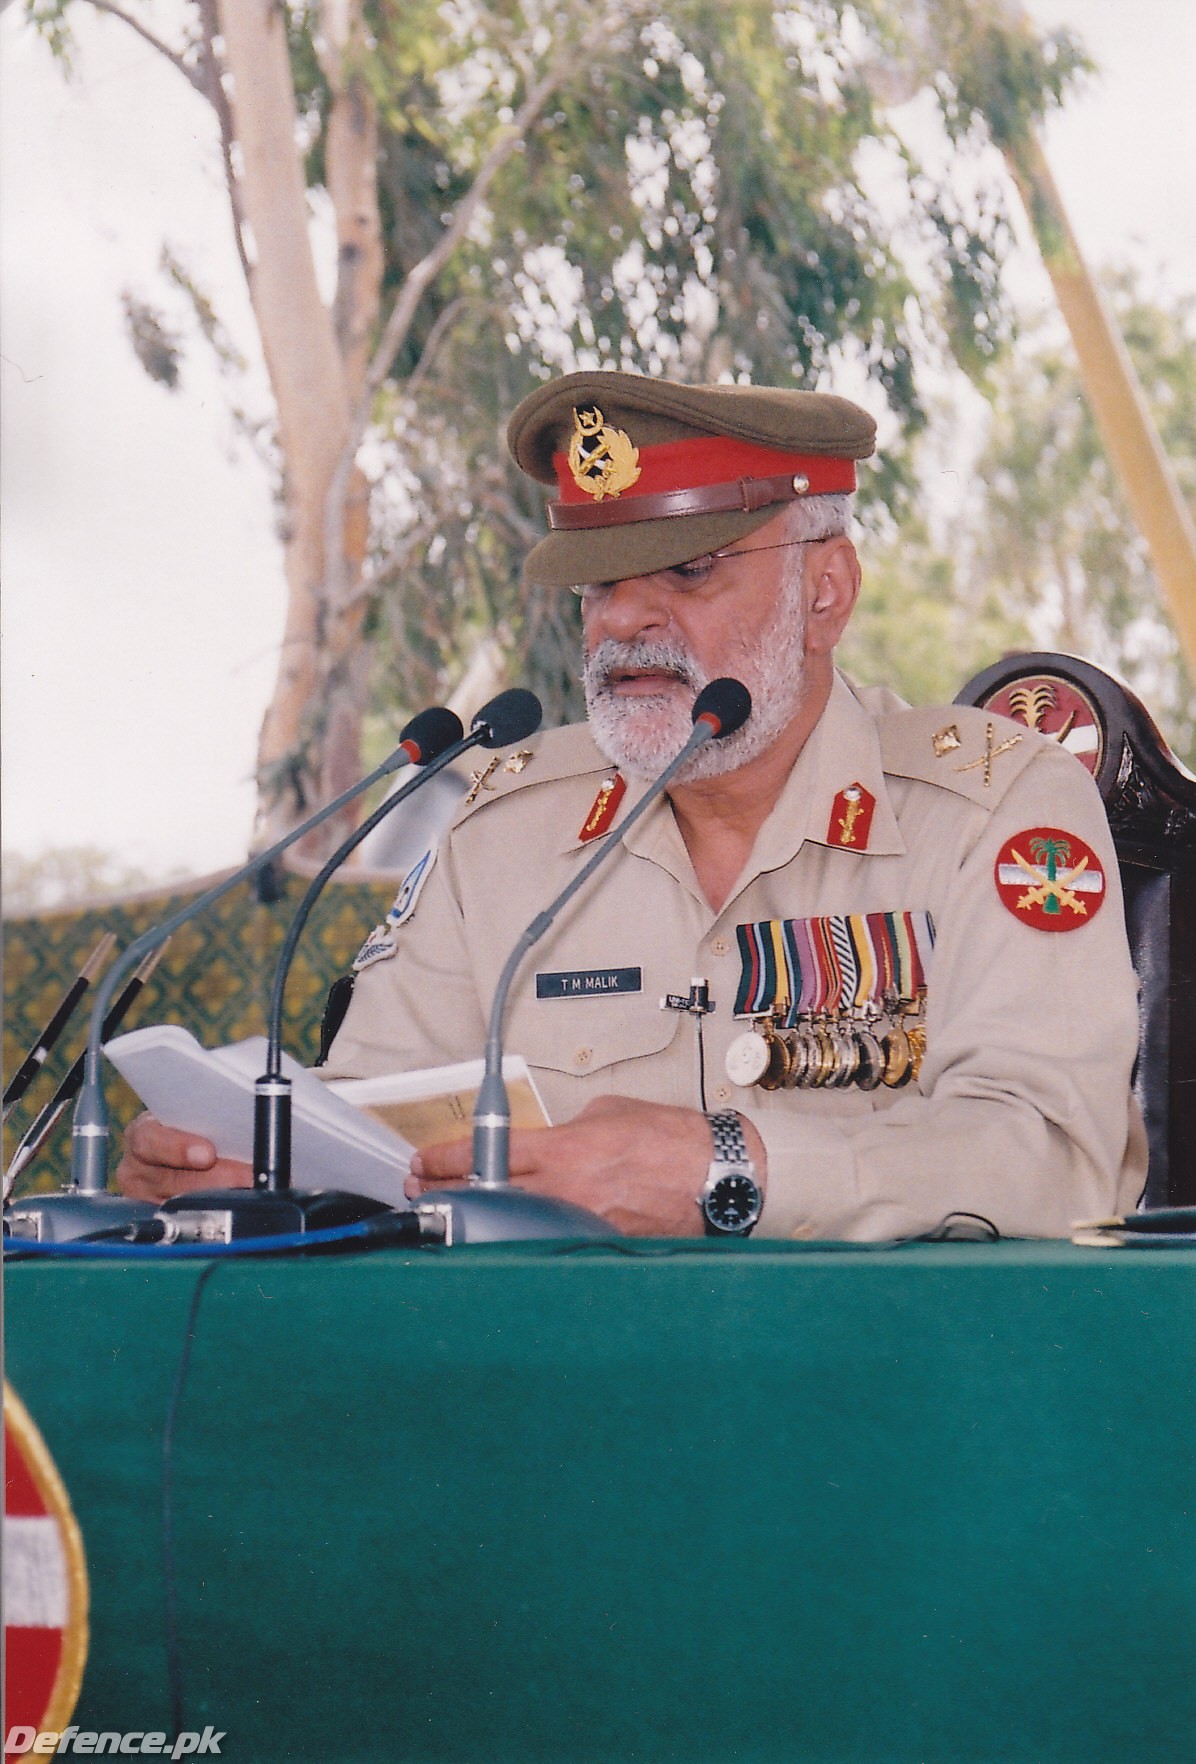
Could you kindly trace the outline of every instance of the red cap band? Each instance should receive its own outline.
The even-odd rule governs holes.
[[[856,487],[855,464],[853,460],[770,449],[732,438],[716,436],[641,447],[638,452],[639,477],[633,485],[619,496],[621,502],[657,494],[708,486],[720,486],[735,479],[796,475],[809,479],[808,495],[852,491]],[[594,497],[574,480],[566,452],[554,454],[554,464],[562,502],[594,505]]]

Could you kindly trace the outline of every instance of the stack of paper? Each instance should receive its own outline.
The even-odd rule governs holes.
[[[398,1207],[406,1205],[402,1187],[414,1146],[469,1135],[474,1098],[484,1070],[482,1060],[372,1079],[325,1082],[284,1053],[283,1072],[293,1083],[292,1140],[292,1184],[296,1189],[335,1188],[368,1195]],[[254,1086],[266,1067],[267,1041],[261,1036],[206,1051],[189,1032],[177,1025],[153,1025],[113,1039],[104,1051],[147,1108],[162,1121],[211,1140],[220,1156],[251,1163],[253,1154]],[[547,1125],[549,1121],[522,1056],[504,1057],[504,1077],[511,1088],[515,1125]]]

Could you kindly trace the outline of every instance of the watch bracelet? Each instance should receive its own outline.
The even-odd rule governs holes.
[[[739,1113],[733,1110],[725,1110],[706,1114],[712,1136],[715,1161],[751,1166],[751,1160]]]

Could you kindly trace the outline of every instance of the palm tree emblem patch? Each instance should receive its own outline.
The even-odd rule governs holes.
[[[1014,836],[1001,847],[995,867],[995,881],[1001,901],[1014,916],[1040,930],[1059,931],[1073,930],[1093,918],[1105,899],[1105,876],[1095,852],[1077,836],[1056,828],[1030,828]]]

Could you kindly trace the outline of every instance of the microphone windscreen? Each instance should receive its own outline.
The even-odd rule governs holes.
[[[751,715],[752,705],[750,693],[742,683],[732,678],[724,677],[709,682],[698,695],[693,707],[692,715],[694,723],[705,721],[712,726],[715,738],[725,738],[739,729]]]
[[[463,739],[464,733],[462,722],[455,712],[443,707],[431,707],[420,712],[407,723],[401,734],[400,745],[414,764],[425,764],[438,757],[450,746]]]
[[[541,702],[534,693],[524,688],[512,688],[496,696],[477,713],[471,724],[471,732],[480,735],[482,745],[489,748],[498,748],[527,738],[539,728],[543,713]]]

